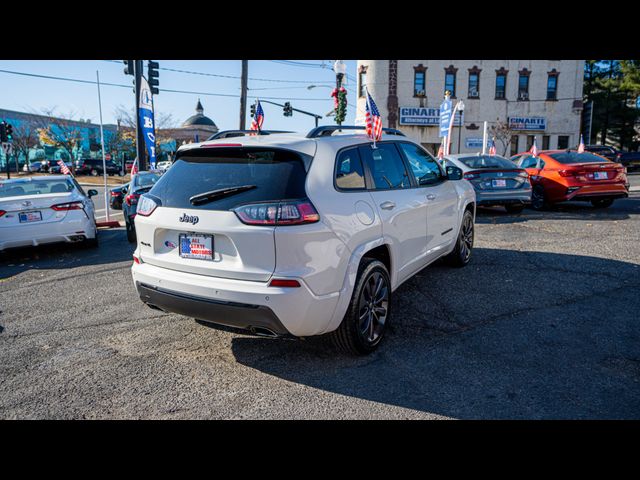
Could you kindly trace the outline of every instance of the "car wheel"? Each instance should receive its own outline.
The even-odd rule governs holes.
[[[453,251],[445,257],[445,259],[449,265],[456,267],[462,267],[468,264],[470,260],[474,241],[474,222],[472,214],[468,209],[464,213],[458,237]]]
[[[549,203],[546,197],[543,187],[539,185],[535,185],[532,191],[532,195],[531,206],[534,210],[539,210],[537,211],[543,210],[549,207]]]
[[[98,176],[98,172],[97,169],[92,169],[90,173],[93,176]]]
[[[606,208],[612,205],[614,201],[614,199],[610,198],[607,198],[603,199],[599,199],[590,201],[594,208]]]
[[[131,243],[135,243],[137,239],[136,236],[135,228],[131,223],[130,221],[125,221],[126,227],[127,240]]]
[[[508,213],[517,214],[521,213],[524,209],[524,205],[505,205],[505,208]]]
[[[98,239],[98,231],[96,227],[94,239],[86,238],[83,243],[85,248],[97,248],[99,244]]]
[[[342,352],[355,355],[364,355],[373,352],[378,346],[383,338],[390,318],[391,294],[390,278],[387,269],[383,263],[375,259],[369,258],[364,258],[360,266],[356,282],[349,307],[339,327],[329,334],[335,346]]]

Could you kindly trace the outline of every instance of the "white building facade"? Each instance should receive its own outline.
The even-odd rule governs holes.
[[[582,109],[584,60],[359,60],[357,68],[357,93],[358,97],[356,123],[363,123],[365,108],[365,86],[375,101],[383,120],[383,127],[397,128],[435,154],[442,140],[439,135],[439,108],[446,90],[450,91],[453,104],[462,101],[464,105],[463,126],[454,126],[450,141],[450,153],[464,153],[477,152],[482,149],[483,122],[487,120],[489,127],[502,125],[502,135],[496,142],[498,153],[507,156],[530,149],[535,135],[538,149],[574,148],[579,142]]]

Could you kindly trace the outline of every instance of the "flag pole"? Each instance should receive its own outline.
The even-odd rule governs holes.
[[[483,137],[482,154],[485,155],[486,151],[486,146],[488,138],[488,131],[487,129],[488,125],[487,121],[483,121]]]
[[[365,84],[366,98],[366,105],[369,112],[369,113],[370,119],[372,115],[372,111],[371,106],[369,100],[369,95],[368,88]],[[374,149],[378,148],[376,146],[375,134],[373,134],[372,137],[373,143],[372,148]],[[366,131],[366,127],[365,125],[365,129]]]
[[[101,102],[101,96],[99,75],[99,71],[97,69],[96,73],[97,79],[98,100],[99,106],[100,124],[101,146],[103,167],[104,185],[104,200],[106,216],[106,221],[110,222],[109,204],[107,194],[107,172],[106,168],[105,147],[104,143],[103,122]]]

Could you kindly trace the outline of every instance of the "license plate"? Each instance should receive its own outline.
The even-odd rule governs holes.
[[[179,253],[180,257],[185,258],[209,260],[213,260],[213,235],[193,234],[179,234]]]
[[[492,186],[495,187],[506,187],[506,180],[504,179],[493,179],[492,182]]]
[[[597,180],[604,180],[608,178],[608,176],[607,172],[594,172],[594,179]]]
[[[27,212],[19,213],[19,222],[22,223],[26,223],[40,221],[42,220],[42,213],[39,211],[36,211],[32,212]]]

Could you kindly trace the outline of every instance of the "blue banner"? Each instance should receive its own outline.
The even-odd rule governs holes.
[[[149,157],[149,169],[155,169],[156,164],[155,141],[155,132],[153,106],[153,101],[151,91],[148,83],[146,79],[142,76],[141,83],[139,110],[139,123],[141,127]]]
[[[451,120],[452,106],[452,101],[446,98],[440,106],[440,137],[444,137],[448,136],[449,130],[449,125]]]

